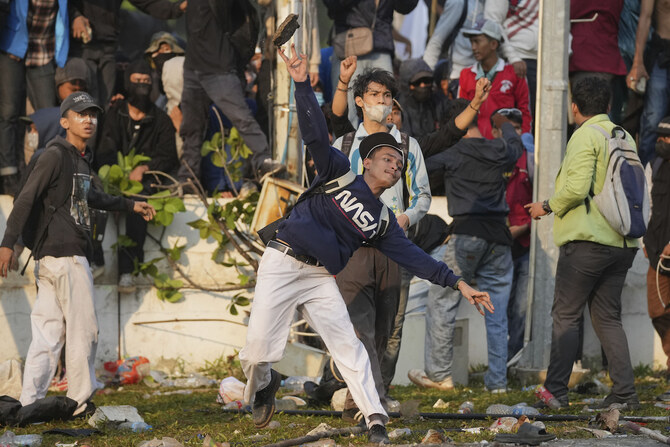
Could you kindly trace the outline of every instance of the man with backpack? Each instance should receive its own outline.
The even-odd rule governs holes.
[[[607,358],[609,374],[613,382],[611,393],[605,399],[602,406],[607,407],[616,403],[632,409],[639,407],[626,335],[621,322],[621,295],[627,272],[635,257],[641,233],[626,236],[615,229],[605,216],[611,204],[599,202],[599,195],[605,191],[610,161],[615,159],[610,136],[614,128],[620,130],[626,138],[619,141],[616,153],[631,147],[633,151],[627,156],[631,160],[637,157],[633,138],[609,120],[610,87],[606,81],[595,77],[587,77],[577,82],[572,89],[572,110],[578,128],[569,140],[564,158],[555,183],[555,192],[550,199],[526,205],[532,219],[538,219],[553,212],[556,216],[554,223],[554,241],[560,248],[555,277],[555,291],[552,312],[553,321],[550,360],[544,385],[564,407],[568,407],[568,382],[578,353],[579,325],[585,307],[588,303],[593,326]],[[646,196],[645,182],[638,185],[626,184],[625,188],[633,187],[635,195]],[[636,168],[632,161],[629,167]]]
[[[258,270],[258,278],[248,328],[246,343],[239,356],[247,381],[244,398],[253,405],[253,422],[259,429],[269,424],[275,409],[275,395],[280,385],[280,376],[270,366],[282,358],[295,309],[300,309],[310,325],[320,334],[336,363],[367,423],[370,443],[390,443],[385,428],[388,417],[380,401],[371,372],[369,356],[355,332],[333,275],[338,274],[356,249],[367,241],[416,275],[458,290],[484,314],[483,308],[493,313],[488,294],[474,290],[457,276],[443,263],[437,262],[406,238],[395,217],[379,198],[398,181],[406,158],[396,139],[386,132],[373,133],[361,142],[360,151],[365,173],[353,176],[348,158],[330,145],[326,123],[310,85],[306,55],[297,55],[293,45],[290,60],[280,48],[279,53],[295,83],[295,101],[302,137],[313,158],[318,174],[312,184],[269,240]],[[354,177],[332,192],[318,192],[343,177]]]
[[[67,396],[78,403],[74,416],[90,411],[92,405],[88,402],[98,387],[94,366],[98,332],[94,301],[93,279],[87,258],[91,255],[90,226],[90,207],[107,210],[132,212],[142,215],[145,220],[151,220],[155,214],[154,208],[148,204],[106,194],[92,187],[90,160],[91,154],[86,142],[96,133],[97,114],[101,109],[87,92],[74,92],[61,103],[61,126],[66,129],[66,138],[56,137],[47,146],[46,150],[28,167],[28,175],[15,200],[0,247],[0,277],[6,277],[9,268],[16,264],[13,248],[20,237],[31,248],[35,261],[35,276],[38,293],[31,315],[32,340],[26,358],[20,403],[24,406],[44,397],[56,370],[59,354],[65,341],[68,383]]]

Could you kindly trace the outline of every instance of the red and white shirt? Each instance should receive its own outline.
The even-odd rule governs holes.
[[[490,93],[487,99],[480,108],[478,116],[478,128],[485,138],[492,138],[490,118],[494,111],[501,108],[517,108],[522,112],[523,118],[522,129],[524,133],[530,132],[532,119],[529,107],[529,88],[525,77],[520,78],[515,74],[513,66],[509,64],[505,64],[504,60],[499,58],[497,64],[490,70],[495,72]],[[462,69],[459,80],[459,97],[471,100],[475,97],[476,82],[483,74],[480,64],[476,63],[473,67]]]

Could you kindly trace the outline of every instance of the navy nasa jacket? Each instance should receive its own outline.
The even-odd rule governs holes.
[[[382,236],[372,240],[379,230],[379,218],[384,204],[374,196],[360,174],[356,180],[342,189],[330,194],[314,194],[298,203],[278,229],[277,238],[289,244],[296,254],[315,257],[330,273],[335,275],[342,270],[355,250],[365,241],[370,242],[383,253],[415,275],[443,286],[454,287],[459,279],[444,263],[436,261],[407,239],[404,233],[397,223],[395,216],[389,211],[389,227]],[[295,97],[300,128],[304,142],[313,158],[318,174],[310,188],[341,176],[351,169],[348,157],[338,150],[330,146],[325,120],[308,81],[296,82]]]

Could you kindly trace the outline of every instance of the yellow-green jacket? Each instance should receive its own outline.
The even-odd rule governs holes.
[[[572,241],[590,241],[605,245],[619,247],[638,247],[637,239],[624,238],[613,229],[605,219],[589,196],[592,185],[594,194],[598,194],[602,190],[606,175],[608,158],[608,143],[602,133],[590,126],[594,124],[600,126],[610,134],[615,125],[605,113],[590,118],[575,131],[568,143],[565,156],[555,182],[555,192],[549,200],[549,204],[556,217],[554,223],[554,240],[558,247]],[[636,147],[632,137],[626,132],[626,137],[631,145]],[[588,197],[589,201],[588,213],[585,201]]]

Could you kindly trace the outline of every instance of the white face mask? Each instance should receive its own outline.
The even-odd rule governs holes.
[[[374,105],[370,105],[364,102],[364,109],[366,116],[371,120],[380,123],[385,123],[387,116],[391,114],[393,108],[389,105],[380,104]]]
[[[32,131],[27,133],[26,140],[26,144],[28,148],[34,151],[34,150],[38,149],[39,141],[39,136],[38,132]]]

